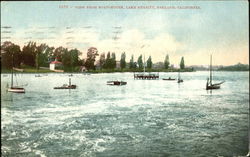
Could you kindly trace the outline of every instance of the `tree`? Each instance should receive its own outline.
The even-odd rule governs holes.
[[[71,57],[70,53],[67,48],[65,48],[62,53],[62,62],[64,70],[67,71],[70,69],[71,72],[72,70],[71,66],[72,64],[71,65],[72,60],[71,62]]]
[[[51,58],[52,60],[56,60],[62,62],[62,56],[64,52],[65,50],[66,52],[66,48],[65,48],[61,46],[57,48],[56,48],[53,53]]]
[[[47,66],[49,65],[49,61],[50,51],[53,51],[54,48],[52,47],[47,46],[49,45],[44,44],[40,44],[37,48],[35,60],[35,62],[37,70],[41,67],[39,66]]]
[[[36,57],[37,51],[37,47],[35,42],[29,42],[28,44],[23,47],[22,52],[22,56],[23,62],[26,66],[27,65],[34,67],[36,63]]]
[[[116,67],[116,57],[115,53],[112,53],[111,56],[111,69],[117,68]]]
[[[99,59],[100,65],[101,70],[103,67],[104,69],[105,59],[105,53],[102,53],[100,56],[100,61]]]
[[[150,69],[152,68],[152,60],[150,55],[147,61],[147,68]]]
[[[14,44],[14,43],[7,41],[2,44],[4,45],[1,45],[1,63],[2,61],[1,65],[6,68],[10,68],[12,67],[12,63],[14,59],[13,67],[14,66],[15,66],[19,67],[22,61],[21,50],[20,51],[20,46]]]
[[[134,56],[132,54],[129,64],[129,69],[133,69],[134,67]]]
[[[164,63],[164,68],[167,69],[168,69],[170,64],[169,59],[169,55],[166,55]]]
[[[104,64],[104,68],[107,69],[111,69],[112,67],[112,60],[110,55],[110,51],[109,53],[108,51],[107,56]]]
[[[126,55],[124,51],[121,56],[120,63],[120,68],[122,69],[126,68]]]
[[[180,65],[180,69],[184,69],[185,67],[184,61],[184,57],[182,57],[181,60]]]
[[[73,67],[81,65],[80,64],[80,60],[79,56],[82,54],[79,50],[75,48],[76,49],[73,49],[69,51],[71,58],[71,64]]]
[[[87,54],[87,58],[85,62],[85,67],[89,70],[90,69],[94,69],[95,71],[95,63],[94,65],[96,56],[100,55],[98,53],[98,52],[97,48],[93,47],[90,47],[88,50]]]
[[[39,64],[40,66],[39,62],[39,58],[40,52],[38,51],[37,50],[35,59],[36,69],[39,70]]]
[[[142,56],[141,54],[138,58],[137,62],[139,69],[143,69],[143,63]]]

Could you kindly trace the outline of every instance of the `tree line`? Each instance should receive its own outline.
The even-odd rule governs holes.
[[[117,66],[116,54],[113,51],[112,53],[108,52],[105,56],[105,53],[104,52],[100,54],[99,63],[98,67],[102,70],[103,69],[114,69],[118,68],[123,69],[127,68],[130,69],[137,69],[142,70],[144,67],[148,69],[152,69],[153,67],[152,57],[150,55],[147,60],[144,64],[145,57],[144,60],[142,54],[141,54],[136,61],[134,58],[134,55],[131,56],[129,63],[126,63],[126,54],[124,51],[121,55],[119,66]],[[99,55],[97,49],[92,47],[88,50],[87,57],[85,64],[86,68],[89,70],[94,70],[96,69],[96,65],[94,64],[96,60],[95,58]],[[169,55],[166,55],[164,62],[164,69],[169,69],[170,67]],[[182,57],[180,63],[180,69],[185,69],[184,57]]]
[[[56,61],[62,62],[63,67],[65,70],[69,70],[70,68],[83,65],[83,60],[80,59],[79,56],[82,53],[77,49],[72,49],[70,50],[61,46],[56,48],[55,47],[51,47],[46,44],[41,44],[39,45],[35,42],[30,42],[21,49],[20,46],[8,41],[4,42],[1,46],[1,64],[3,68],[11,69],[10,68],[14,67],[21,67],[22,65],[31,67],[35,67],[38,71],[40,67],[48,67],[51,61],[58,60]]]
[[[97,48],[91,46],[87,51],[87,59],[79,59],[82,54],[78,49],[69,49],[61,46],[56,48],[55,47],[51,47],[46,44],[41,44],[39,45],[35,42],[30,42],[21,49],[20,46],[8,41],[1,44],[1,63],[2,67],[9,69],[13,66],[18,67],[26,66],[35,67],[38,71],[40,67],[48,67],[51,61],[58,60],[56,61],[62,62],[63,68],[66,71],[73,71],[79,70],[79,66],[85,66],[87,70],[96,70],[97,67],[102,70],[103,69],[114,69],[118,68],[123,69],[137,69],[142,70],[144,67],[148,69],[152,69],[153,67],[152,57],[150,55],[144,63],[145,58],[141,54],[136,60],[133,54],[127,64],[126,59],[126,54],[124,51],[121,55],[121,58],[117,60],[115,52],[107,52],[105,55],[105,52],[101,53],[97,65],[96,64],[96,57],[99,56]],[[167,54],[164,61],[164,69],[170,69],[170,64],[169,55]],[[182,57],[180,63],[180,68],[183,69],[185,68],[184,57]],[[119,61],[119,66],[117,65],[117,61]]]

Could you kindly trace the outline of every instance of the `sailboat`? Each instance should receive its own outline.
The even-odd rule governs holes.
[[[180,69],[178,73],[178,78],[177,83],[179,83],[183,82],[183,81],[180,76]]]
[[[13,68],[14,64],[14,57],[12,53],[12,63],[11,78],[11,87],[7,89],[9,90],[6,91],[16,93],[25,93],[25,89],[21,87],[15,86],[13,84],[13,79],[14,71],[13,73],[14,67]]]
[[[207,78],[206,89],[206,90],[219,89],[221,84],[225,82],[226,81],[221,81],[223,82],[213,84],[212,81],[212,54],[210,57],[210,78]]]

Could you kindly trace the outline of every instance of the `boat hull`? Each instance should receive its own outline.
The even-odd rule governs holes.
[[[9,87],[8,92],[17,93],[25,93],[25,89],[23,88],[15,87],[17,88],[13,87],[11,88],[10,89]]]
[[[109,81],[108,80],[107,85],[114,85],[119,86],[128,84],[126,83],[128,82],[119,81]]]
[[[179,80],[176,82],[180,83],[184,81],[183,80]]]
[[[175,79],[164,79],[162,80],[173,81],[177,79]]]
[[[76,89],[76,85],[71,85],[69,86],[64,86],[58,87],[54,87],[54,89]]]
[[[210,86],[206,86],[206,90],[219,89],[220,89],[220,85],[208,85]]]

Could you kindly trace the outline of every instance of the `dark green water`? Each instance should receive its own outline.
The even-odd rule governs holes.
[[[47,74],[49,76],[37,77],[33,74],[23,74],[17,76],[19,85],[28,83],[25,94],[19,94],[7,93],[5,88],[10,79],[9,75],[1,75],[1,137],[2,145],[1,150],[2,156],[49,156],[128,156],[188,156],[192,157],[211,156],[239,156],[248,154],[249,100],[249,72],[215,72],[215,81],[225,80],[220,89],[210,92],[205,90],[206,79],[209,72],[181,73],[184,82],[178,85],[176,81],[150,80],[133,80],[133,73],[97,74],[88,75],[76,74],[72,77],[72,83],[78,86],[76,90],[54,90],[53,87],[68,83],[68,76],[64,74]],[[107,86],[106,81],[117,79],[127,81],[127,86]],[[160,78],[177,77],[177,73],[160,73]]]

